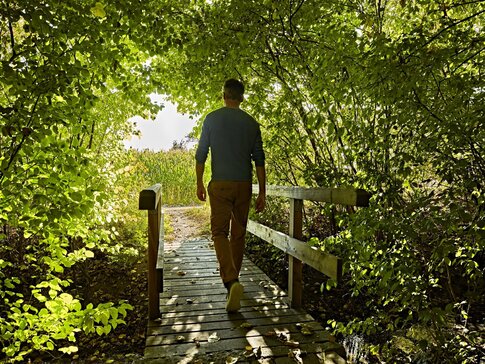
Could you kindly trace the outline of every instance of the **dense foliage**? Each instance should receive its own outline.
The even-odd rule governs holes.
[[[357,315],[346,323],[330,321],[331,325],[344,334],[355,332],[370,334],[419,326],[425,339],[409,334],[415,348],[414,360],[437,347],[435,360],[475,360],[479,354],[480,336],[469,323],[479,319],[484,297],[485,194],[484,59],[484,40],[485,3],[481,1],[291,1],[216,1],[189,14],[195,18],[189,28],[185,22],[174,30],[183,45],[156,59],[152,64],[166,91],[189,111],[209,109],[217,105],[222,81],[228,77],[240,77],[248,87],[248,98],[245,107],[262,123],[271,182],[324,186],[350,186],[367,189],[373,193],[370,208],[339,217],[340,234],[327,239],[321,238],[321,246],[343,257],[352,295],[361,297],[368,307],[370,316],[363,318]]]
[[[130,306],[126,303],[101,303],[96,307],[69,293],[69,268],[77,262],[93,257],[91,249],[113,237],[114,232],[109,227],[117,201],[112,199],[117,179],[113,162],[122,151],[121,139],[131,132],[132,126],[127,121],[130,116],[156,110],[147,97],[150,89],[147,75],[145,46],[152,47],[151,39],[160,37],[152,31],[147,35],[147,22],[153,20],[149,2],[144,8],[132,7],[122,0],[105,4],[86,1],[29,1],[15,0],[2,2],[0,6],[1,64],[0,93],[0,261],[0,331],[1,355],[21,361],[32,350],[52,350],[56,347],[65,352],[76,351],[74,343],[77,332],[104,334],[119,325]]]
[[[128,118],[136,114],[147,115],[156,112],[147,95],[154,91],[166,94],[189,113],[201,115],[220,104],[221,86],[226,77],[242,78],[248,88],[247,101],[242,105],[262,123],[270,182],[319,186],[353,186],[373,192],[371,207],[339,216],[339,233],[331,238],[317,237],[321,246],[344,258],[350,293],[367,304],[369,316],[331,323],[340,333],[388,331],[417,327],[430,331],[422,340],[410,335],[420,355],[437,346],[442,354],[457,361],[476,358],[479,339],[470,323],[477,320],[473,313],[483,303],[485,214],[484,41],[485,1],[359,0],[329,0],[241,1],[225,0],[89,1],[85,0],[49,1],[12,0],[0,4],[1,65],[0,96],[0,337],[4,354],[19,359],[32,350],[51,350],[64,339],[73,341],[78,331],[104,333],[119,324],[129,305],[108,303],[94,307],[69,294],[69,267],[92,256],[91,249],[107,243],[115,236],[112,227],[117,214],[128,212],[120,200],[139,182],[130,178],[132,155],[122,152],[121,140],[133,130]],[[146,163],[152,174],[155,155],[148,152],[135,162]],[[67,352],[75,350],[74,345],[62,348]]]

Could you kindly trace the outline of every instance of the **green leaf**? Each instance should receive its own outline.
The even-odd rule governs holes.
[[[79,351],[77,346],[69,346],[67,347],[62,347],[58,349],[60,351],[67,354],[71,354]]]
[[[98,2],[97,2],[94,7],[93,7],[90,9],[92,14],[97,17],[104,18],[106,15],[106,13],[104,9],[104,5],[102,3]]]
[[[74,201],[80,202],[83,198],[82,194],[78,192],[72,192],[70,196]]]
[[[118,309],[113,307],[111,308],[109,308],[109,310],[110,314],[113,319],[117,319],[118,317]]]
[[[83,329],[86,333],[90,333],[94,331],[94,319],[90,316],[86,316],[83,323]]]

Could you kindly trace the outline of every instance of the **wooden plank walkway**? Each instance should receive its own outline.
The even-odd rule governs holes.
[[[230,314],[225,311],[226,290],[220,280],[213,243],[202,238],[165,245],[164,274],[164,291],[160,296],[161,318],[148,323],[144,362],[163,363],[332,363],[341,363],[343,359],[335,355],[335,351],[339,352],[343,348],[309,315],[302,310],[289,308],[286,292],[283,291],[249,260],[245,259],[240,279],[245,291],[239,312]]]

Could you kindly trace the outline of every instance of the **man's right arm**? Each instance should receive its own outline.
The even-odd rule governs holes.
[[[204,122],[201,135],[195,156],[196,162],[196,167],[197,189],[197,197],[202,201],[206,201],[206,190],[203,182],[203,178],[205,166],[205,162],[207,158],[208,153],[210,144],[209,139],[209,131],[208,133],[206,122]]]
[[[196,165],[197,186],[197,196],[201,201],[205,201],[206,199],[206,190],[203,181],[203,177],[205,165],[197,162]]]

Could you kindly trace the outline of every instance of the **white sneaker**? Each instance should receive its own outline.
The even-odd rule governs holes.
[[[240,308],[240,301],[242,297],[244,290],[243,286],[239,282],[235,282],[231,285],[226,305],[226,311],[231,312],[237,312]]]

